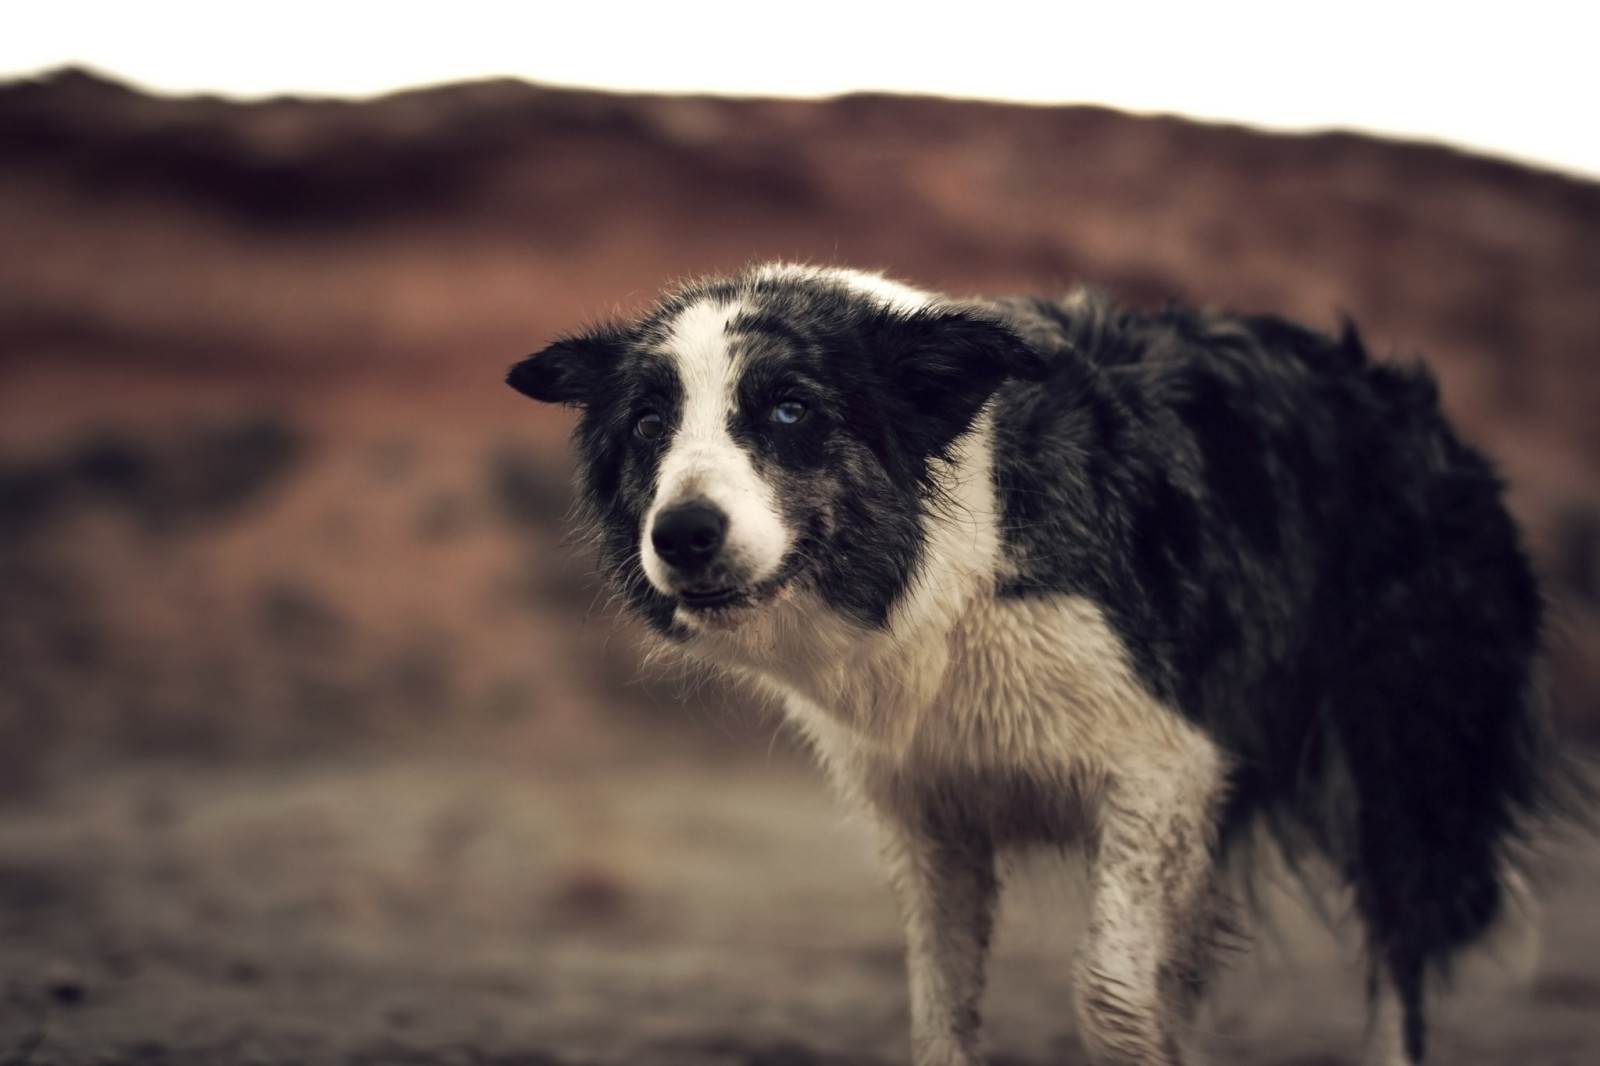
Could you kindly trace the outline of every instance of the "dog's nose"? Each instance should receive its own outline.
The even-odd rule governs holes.
[[[665,562],[678,570],[691,571],[704,567],[715,557],[723,542],[727,524],[726,516],[719,509],[700,503],[693,503],[670,508],[657,515],[651,530],[651,541],[656,551]]]

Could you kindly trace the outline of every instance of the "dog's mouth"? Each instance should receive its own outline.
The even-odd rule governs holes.
[[[730,629],[741,625],[751,613],[782,601],[802,576],[809,553],[805,551],[792,552],[777,571],[754,583],[725,584],[730,578],[739,579],[725,570],[682,581],[670,594],[676,602],[679,618],[711,629]]]
[[[678,598],[681,605],[692,611],[706,611],[739,605],[749,600],[749,593],[745,590],[734,587],[705,589],[686,589],[679,591]]]
[[[782,574],[753,586],[693,587],[679,589],[676,593],[679,608],[693,617],[708,621],[730,619],[746,608],[753,608],[776,601],[789,584],[791,574]]]

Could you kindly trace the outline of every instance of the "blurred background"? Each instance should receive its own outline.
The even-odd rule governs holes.
[[[1475,150],[1347,132],[1288,133],[1123,110],[870,93],[818,98],[554,89],[508,77],[357,96],[161,93],[81,67],[15,74],[0,89],[0,1062],[897,1062],[905,1059],[898,931],[866,831],[834,806],[767,709],[705,677],[646,666],[635,628],[612,612],[583,551],[565,542],[571,415],[528,402],[500,385],[506,366],[559,333],[646,305],[664,282],[771,258],[865,267],[953,294],[1057,293],[1086,280],[1147,308],[1172,300],[1300,318],[1331,330],[1350,315],[1379,354],[1430,362],[1463,434],[1497,457],[1549,588],[1558,724],[1575,748],[1600,738],[1600,188],[1581,162],[1515,162]],[[1448,1062],[1554,1062],[1600,1045],[1600,927],[1581,887],[1600,864],[1580,856],[1581,877],[1552,875],[1557,929],[1527,996],[1466,1017]],[[1020,873],[990,1000],[1000,1062],[1082,1062],[1067,1004],[1071,878],[1040,888]],[[1213,1018],[1214,1038],[1236,1062],[1350,1062],[1358,1027],[1348,949],[1284,918],[1302,968]]]

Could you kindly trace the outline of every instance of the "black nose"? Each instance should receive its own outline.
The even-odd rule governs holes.
[[[690,571],[702,568],[714,558],[722,545],[727,524],[726,516],[719,509],[700,503],[692,503],[671,508],[657,515],[651,530],[651,541],[656,551],[663,560],[676,569]]]

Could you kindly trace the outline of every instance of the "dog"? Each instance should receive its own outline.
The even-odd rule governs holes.
[[[577,407],[578,511],[610,588],[663,642],[775,695],[839,789],[875,817],[906,930],[914,1063],[975,1064],[999,853],[1041,845],[1081,849],[1090,875],[1090,916],[1073,972],[1080,1032],[1097,1063],[1180,1064],[1193,1055],[1195,1014],[1241,894],[1231,873],[1267,840],[1294,864],[1317,861],[1336,875],[1364,929],[1370,1010],[1365,1062],[1419,1063],[1425,1052],[1425,990],[1516,905],[1519,851],[1548,794],[1552,748],[1536,684],[1542,637],[1542,595],[1493,467],[1451,430],[1427,371],[1371,359],[1352,325],[1335,337],[1279,319],[1177,309],[1136,313],[1086,289],[1063,299],[955,300],[855,270],[774,264],[679,286],[641,317],[565,336],[511,368],[507,383],[533,399]]]

